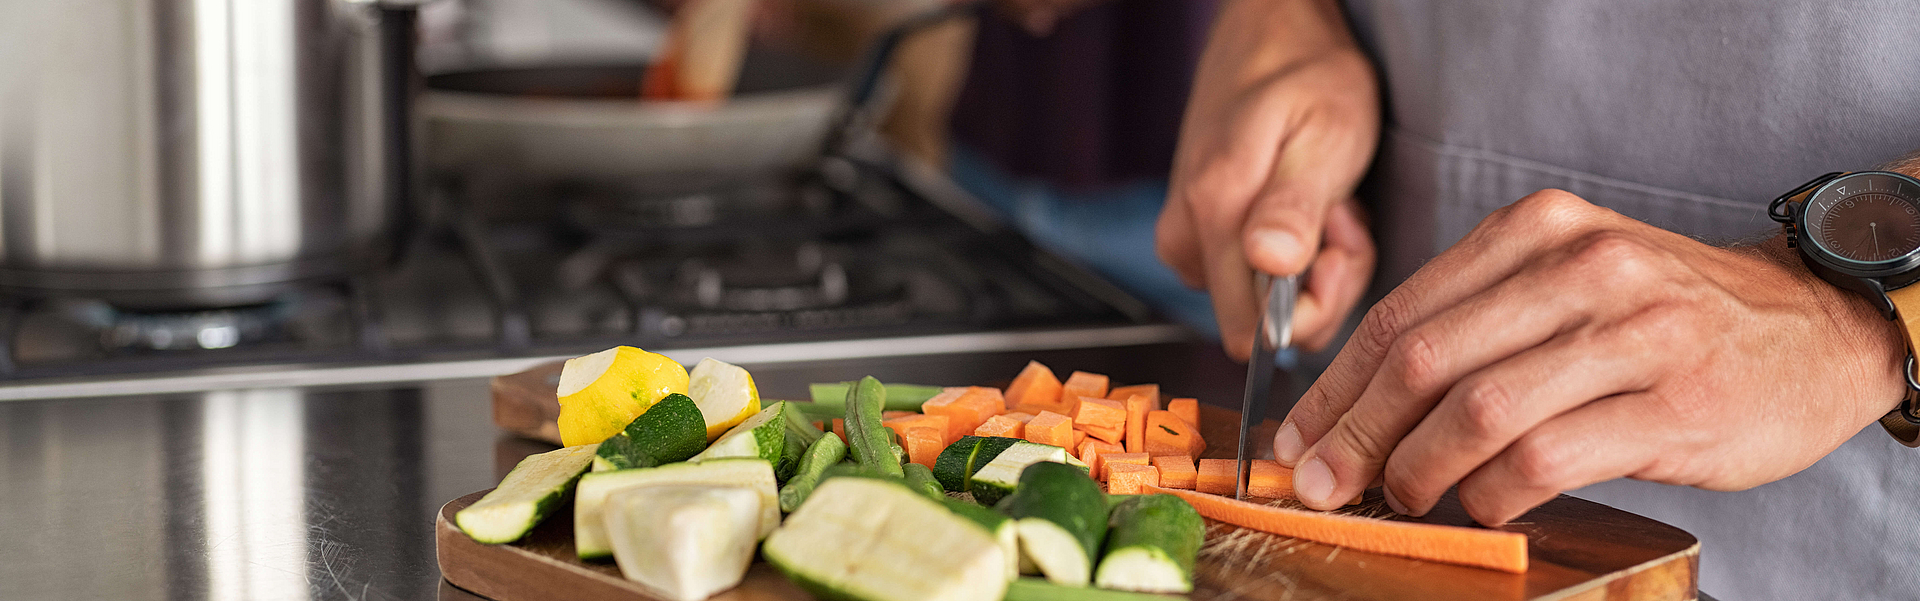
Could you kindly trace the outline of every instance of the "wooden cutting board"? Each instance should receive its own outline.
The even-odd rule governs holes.
[[[1530,571],[1514,574],[1379,555],[1266,534],[1211,521],[1196,572],[1195,601],[1255,600],[1259,601],[1366,600],[1502,600],[1659,601],[1695,599],[1699,546],[1695,538],[1680,529],[1630,513],[1563,495],[1502,528],[1528,534]],[[480,499],[483,490],[449,502],[440,511],[435,532],[443,577],[456,586],[499,601],[652,599],[608,563],[583,563],[573,556],[571,512],[564,508],[520,543],[482,546],[453,527],[452,514]],[[495,420],[508,430],[540,437],[542,427],[532,416],[558,407],[547,379],[557,372],[557,364],[494,380]],[[719,601],[811,599],[763,563],[755,562],[741,586],[713,598]],[[1201,431],[1209,445],[1205,457],[1231,458],[1237,445],[1238,413],[1202,403]],[[1388,519],[1467,526],[1473,523],[1450,492],[1429,516],[1417,519],[1394,515]],[[1376,490],[1346,512],[1390,517]],[[1259,441],[1270,438],[1278,423],[1268,420],[1253,432]]]

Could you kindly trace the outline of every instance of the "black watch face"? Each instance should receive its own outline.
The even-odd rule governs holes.
[[[1900,262],[1920,249],[1920,182],[1892,173],[1871,172],[1848,175],[1827,184],[1805,203],[1803,223],[1805,235],[1833,257],[1868,268]]]

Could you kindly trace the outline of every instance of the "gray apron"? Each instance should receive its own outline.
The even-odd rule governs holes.
[[[1538,189],[1559,188],[1658,226],[1715,242],[1762,238],[1777,231],[1763,213],[1768,200],[1822,172],[1868,168],[1920,149],[1920,2],[1667,0],[1349,0],[1349,17],[1385,81],[1387,127],[1377,163],[1361,194],[1372,206],[1382,253],[1382,291],[1467,233],[1487,213]],[[1870,426],[1831,455],[1798,475],[1747,491],[1724,493],[1622,480],[1591,486],[1574,494],[1676,524],[1702,539],[1701,589],[1723,599],[1920,599],[1920,451],[1895,444],[1878,426]]]

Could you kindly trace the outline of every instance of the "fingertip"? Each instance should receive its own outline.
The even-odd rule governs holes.
[[[1291,421],[1284,422],[1275,435],[1274,442],[1275,460],[1288,468],[1294,467],[1307,448],[1297,427]]]
[[[1308,457],[1294,471],[1294,492],[1301,502],[1311,508],[1319,510],[1329,510],[1337,508],[1340,504],[1330,500],[1337,485],[1331,470],[1324,461],[1317,457]]]
[[[1258,270],[1275,275],[1292,275],[1302,272],[1310,251],[1301,236],[1296,233],[1281,229],[1267,228],[1254,231],[1248,237],[1247,245],[1249,262]]]

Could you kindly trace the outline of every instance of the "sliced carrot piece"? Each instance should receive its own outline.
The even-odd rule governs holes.
[[[882,419],[890,419],[917,415],[921,413],[912,411],[891,410],[882,412]]]
[[[905,416],[882,420],[882,425],[894,430],[903,440],[907,435],[907,429],[919,427],[934,427],[940,429],[942,440],[942,447],[951,442],[945,439],[950,427],[950,417],[938,415],[928,415],[915,413]]]
[[[1089,472],[1095,479],[1104,479],[1102,468],[1105,454],[1124,452],[1120,446],[1095,439],[1090,439],[1080,443],[1076,457],[1089,466]]]
[[[1206,493],[1228,495],[1235,494],[1238,482],[1237,461],[1229,459],[1203,459],[1198,460],[1195,490]]]
[[[1088,433],[1082,430],[1075,429],[1072,433],[1072,445],[1069,449],[1078,449],[1083,442],[1088,439]]]
[[[1150,487],[1159,487],[1160,480],[1157,468],[1147,465],[1124,463],[1112,463],[1107,466],[1109,470],[1108,489],[1109,494],[1142,494]]]
[[[1063,386],[1061,394],[1061,405],[1067,410],[1058,412],[1071,416],[1077,415],[1078,405],[1082,397],[1105,398],[1108,392],[1108,376],[1081,371],[1077,371],[1072,373]]]
[[[1003,415],[991,417],[973,431],[973,435],[980,436],[1004,437],[1013,438],[1023,438],[1025,423]]]
[[[1014,379],[1005,392],[1005,401],[1008,407],[1020,408],[1027,406],[1039,407],[1033,413],[1043,410],[1049,410],[1059,406],[1062,383],[1048,367],[1036,361],[1030,361]]]
[[[1151,458],[1151,464],[1159,470],[1160,486],[1168,488],[1189,490],[1195,487],[1198,473],[1192,457],[1181,455],[1167,455]]]
[[[1177,455],[1200,456],[1205,448],[1205,443],[1195,428],[1169,411],[1152,411],[1147,414],[1143,450],[1150,455]]]
[[[1017,421],[1024,424],[1031,420],[1036,414],[1022,411],[1016,411],[1003,414],[1003,416]]]
[[[926,415],[941,415],[949,418],[949,438],[955,440],[976,429],[989,418],[1003,413],[1005,409],[1003,397],[998,389],[987,387],[955,387],[945,389],[938,395],[923,403],[922,410]]]
[[[1254,496],[1279,499],[1284,498],[1294,498],[1292,487],[1292,470],[1281,465],[1276,461],[1272,460],[1252,459],[1250,464],[1247,488],[1247,494]]]
[[[1133,396],[1145,396],[1153,404],[1153,410],[1159,410],[1161,401],[1159,387],[1156,383],[1112,388],[1105,397],[1112,400],[1124,401]]]
[[[1114,444],[1122,444],[1125,432],[1124,425],[1113,427],[1102,427],[1088,426],[1083,429],[1090,437]]]
[[[844,418],[835,418],[831,420],[832,424],[832,432],[841,438],[844,444],[846,441],[846,437],[844,425]]]
[[[1368,552],[1485,568],[1523,574],[1528,568],[1528,544],[1525,534],[1487,529],[1375,519],[1255,504],[1217,495],[1147,486],[1145,492],[1178,496],[1189,503],[1204,517],[1264,532]]]
[[[1200,426],[1197,399],[1189,398],[1176,398],[1168,401],[1166,406],[1169,411],[1180,417],[1196,428]]]
[[[1145,453],[1134,453],[1115,452],[1103,454],[1102,458],[1104,471],[1099,478],[1105,480],[1111,477],[1111,468],[1118,464],[1149,465],[1151,460]]]
[[[938,456],[946,447],[946,431],[944,427],[924,425],[909,427],[902,435],[902,443],[905,448],[910,462],[924,465],[931,468]]]
[[[1074,419],[1076,426],[1084,428],[1100,428],[1107,429],[1125,426],[1127,415],[1125,407],[1121,402],[1101,398],[1083,397],[1081,401],[1079,413]]]
[[[1147,414],[1154,410],[1155,402],[1145,395],[1136,395],[1129,396],[1124,403],[1126,414],[1126,430],[1124,434],[1124,441],[1128,452],[1145,452],[1144,441]]]
[[[1025,438],[1031,442],[1067,448],[1072,442],[1071,421],[1066,416],[1049,411],[1044,411],[1037,415],[1025,425]]]

